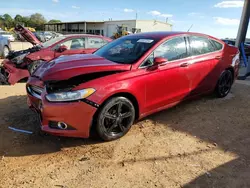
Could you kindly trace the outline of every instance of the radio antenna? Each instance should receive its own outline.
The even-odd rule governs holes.
[[[189,32],[193,26],[193,23],[188,30],[187,32]]]

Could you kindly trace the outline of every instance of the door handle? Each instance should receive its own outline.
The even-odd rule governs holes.
[[[220,56],[215,56],[215,59],[220,60],[223,58]]]
[[[189,66],[189,63],[185,62],[187,63],[183,63],[179,66],[181,67],[185,67]]]

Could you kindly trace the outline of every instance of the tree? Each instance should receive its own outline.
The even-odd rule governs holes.
[[[13,27],[14,23],[12,17],[8,14],[4,14],[2,17],[2,18],[4,21],[4,23],[5,27],[9,28]]]
[[[23,17],[21,15],[17,14],[14,19],[15,20],[15,24],[19,23],[23,23]]]
[[[39,13],[34,13],[36,14],[32,14],[30,17],[29,22],[30,25],[28,26],[33,27],[37,30],[41,30],[43,29],[43,25],[47,22],[43,15]]]
[[[53,19],[51,20],[47,23],[52,23],[50,24],[57,23],[62,23],[60,22],[62,21]]]

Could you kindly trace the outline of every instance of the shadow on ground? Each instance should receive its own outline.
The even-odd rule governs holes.
[[[215,144],[221,150],[225,152],[235,153],[236,159],[215,168],[207,172],[188,183],[182,187],[245,187],[250,187],[250,124],[250,95],[250,87],[238,84],[235,85],[231,94],[225,99],[218,99],[211,97],[207,97],[183,103],[171,109],[163,111],[147,117],[147,119],[151,120],[157,124],[169,127],[174,131],[178,131],[186,133],[201,139],[202,141]],[[41,134],[39,130],[39,124],[34,113],[27,108],[26,101],[26,96],[9,97],[4,99],[0,99],[0,127],[0,155],[13,156],[20,156],[42,154],[50,153],[59,151],[63,148],[72,147],[87,144],[96,144],[95,141],[88,139],[82,139],[62,138]],[[8,129],[8,126],[29,130],[35,133],[31,135],[28,135],[14,132]],[[126,162],[135,162],[148,161],[167,160],[170,156],[149,158],[136,161],[123,161]],[[171,156],[171,158],[180,157],[184,157],[188,155],[198,155],[202,153],[210,152],[213,148],[205,150],[201,150],[195,153],[186,153],[182,156]]]
[[[250,115],[250,99],[249,95],[250,91],[250,87],[245,86],[240,84],[236,84],[233,89],[232,93],[225,99],[217,99],[208,97],[201,99],[184,103],[173,108],[153,115],[147,118],[152,120],[156,123],[164,124],[169,126],[174,130],[184,132],[194,136],[206,142],[213,143],[218,147],[225,152],[230,152],[236,154],[237,159],[224,164],[200,176],[189,183],[183,186],[184,187],[200,188],[207,187],[250,187]],[[168,158],[160,157],[161,158],[147,159],[146,160],[165,160]],[[198,153],[192,153],[184,155],[195,155]],[[171,156],[174,157],[182,157],[180,156]],[[200,151],[204,153],[208,151]]]
[[[95,139],[68,138],[51,136],[44,133],[40,131],[39,122],[37,117],[35,113],[28,108],[26,102],[26,98],[25,94],[20,96],[13,96],[6,98],[0,100],[0,155],[7,156],[22,156],[43,154],[56,152],[61,150],[63,148],[73,147],[75,146],[93,144],[97,144],[99,141]],[[16,132],[7,128],[10,126],[19,129],[27,130],[33,132],[33,134],[28,134]]]

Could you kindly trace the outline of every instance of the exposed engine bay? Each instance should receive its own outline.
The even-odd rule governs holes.
[[[6,58],[16,65],[18,67],[24,67],[21,65],[23,62],[23,60],[26,56],[27,55],[31,53],[39,51],[42,47],[41,45],[37,45],[25,50],[17,51],[10,51],[8,56]]]

